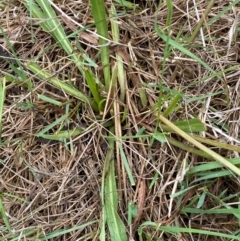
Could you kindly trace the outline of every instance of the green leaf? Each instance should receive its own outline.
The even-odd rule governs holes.
[[[129,1],[123,0],[116,0],[114,1],[120,4],[120,6],[125,7],[131,9],[135,9],[140,6],[138,5],[140,4],[136,4]]]
[[[116,184],[115,176],[114,161],[110,160],[109,172],[106,178],[105,189],[105,207],[108,227],[110,232],[111,240],[118,241],[127,241],[127,237],[125,227],[120,218],[117,212],[118,204],[118,198]]]
[[[166,142],[167,140],[164,134],[160,133],[154,133],[153,136],[153,138],[162,143]]]
[[[73,130],[71,130],[57,131],[56,133],[52,134],[43,134],[39,135],[39,134],[36,136],[49,140],[53,140],[62,141],[67,139],[68,141],[71,138],[76,136],[82,134],[83,130],[81,129],[77,129],[77,128]]]
[[[206,127],[205,126],[199,119],[195,118],[193,119],[187,120],[183,120],[174,122],[174,126],[175,125],[182,130],[186,132],[197,132],[206,131]]]
[[[128,175],[129,180],[132,186],[135,186],[135,181],[133,177],[132,172],[130,167],[126,156],[123,150],[121,143],[119,143],[119,147],[121,158],[124,164],[125,169]]]
[[[50,240],[51,240],[56,237],[60,237],[59,238],[65,234],[78,230],[81,230],[86,228],[90,226],[91,225],[96,223],[96,221],[92,221],[81,225],[75,226],[68,228],[54,231],[54,232],[48,234],[43,236],[43,237],[40,238],[41,241]]]
[[[2,219],[8,231],[8,232],[12,234],[12,230],[7,216],[5,211],[4,208],[2,201],[2,197],[0,194],[0,213],[2,217]]]
[[[195,118],[188,120],[182,120],[174,122],[172,123],[175,125],[180,129],[185,132],[190,133],[197,132],[206,131],[206,127],[205,126],[199,119]],[[172,129],[167,126],[163,124],[161,124],[161,129],[165,132],[172,132]],[[156,115],[157,117],[157,114]]]
[[[160,115],[159,118],[162,122],[186,140],[194,145],[217,161],[218,161],[235,173],[239,176],[240,176],[240,169],[236,166],[234,165],[223,157],[205,146],[183,131],[178,127],[174,124],[168,120],[163,116]]]
[[[106,91],[108,91],[110,87],[110,66],[109,55],[110,57],[109,50],[108,41],[109,37],[108,34],[108,30],[107,17],[105,9],[105,4],[104,0],[91,0],[92,8],[92,13],[97,30],[97,32],[101,37],[99,38],[99,42],[101,46],[100,51],[101,61],[102,61],[101,65],[103,66],[103,70],[105,83],[105,87]]]
[[[55,126],[59,124],[65,120],[67,117],[68,119],[68,115],[66,114],[62,116],[47,126],[35,135],[38,137],[42,137],[43,133],[44,134]]]
[[[156,230],[157,230],[168,233],[181,233],[202,234],[210,236],[226,238],[236,240],[240,240],[240,237],[234,235],[222,233],[220,232],[215,232],[202,229],[184,228],[173,226],[160,226],[159,224],[149,221],[147,221],[142,224],[138,230],[138,231],[140,238],[141,241],[143,240],[142,237],[143,230],[145,227],[149,229],[149,228],[153,228]],[[198,208],[197,210],[199,210]]]

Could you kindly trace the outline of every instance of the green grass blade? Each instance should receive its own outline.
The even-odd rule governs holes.
[[[31,236],[37,232],[37,229],[35,228],[34,228],[27,230],[23,230],[22,232],[18,232],[6,235],[7,236],[0,237],[0,241],[4,241],[8,240],[15,241],[19,241],[19,237],[25,238],[26,240],[26,237]]]
[[[187,207],[182,209],[182,212],[190,213],[201,214],[229,214],[240,213],[238,209],[234,208],[226,209],[225,208],[219,209],[215,209],[205,210],[197,208],[189,208]]]
[[[182,95],[178,94],[179,95],[175,95],[173,99],[172,98],[171,102],[165,111],[164,110],[163,116],[166,117],[168,116],[176,110],[176,106],[178,102],[182,97]]]
[[[88,222],[84,224],[68,228],[60,230],[55,231],[42,237],[40,237],[39,241],[51,240],[56,237],[60,237],[60,236],[77,230],[81,230],[87,227],[88,227],[93,224],[97,222],[95,221],[90,221],[92,222]]]
[[[19,82],[20,81],[22,84],[24,80],[25,81],[27,85],[29,90],[32,91],[32,87],[33,87],[32,83],[27,77],[24,71],[23,72],[23,67],[21,63],[17,57],[16,53],[6,34],[0,24],[0,29],[1,33],[3,36],[13,57],[12,62],[8,57],[4,58],[9,62],[9,66],[13,71],[16,75]],[[1,56],[2,59],[5,56]],[[14,65],[13,63],[14,61]]]
[[[8,218],[4,209],[4,207],[2,201],[2,197],[0,194],[0,213],[2,217],[2,219],[6,227],[9,232],[10,233],[12,234],[13,233],[9,222]]]
[[[143,241],[142,236],[143,229],[146,227],[146,228],[150,228],[150,227],[160,231],[164,231],[165,232],[174,234],[175,233],[184,233],[201,234],[218,237],[231,239],[236,240],[240,240],[240,239],[239,235],[238,237],[234,235],[222,233],[220,232],[215,232],[201,229],[185,228],[178,227],[174,226],[159,226],[159,224],[152,222],[148,221],[148,222],[143,223],[140,227],[138,231],[140,238],[141,241]]]
[[[235,145],[232,145],[218,141],[211,139],[200,137],[201,136],[191,135],[195,138],[194,139],[202,143],[208,144],[209,145],[213,145],[211,146],[222,148],[227,150],[239,152],[240,154],[240,147]]]
[[[103,69],[105,83],[105,87],[106,91],[108,91],[110,87],[110,67],[109,62],[110,64],[109,55],[109,48],[107,39],[109,38],[108,34],[108,30],[107,17],[105,9],[105,4],[104,0],[91,0],[92,8],[92,13],[97,30],[97,32],[100,36],[104,37],[104,39],[100,37],[99,40],[100,46],[101,44],[100,52]]]
[[[127,237],[125,228],[117,212],[118,205],[118,201],[116,183],[115,176],[114,159],[110,160],[110,164],[109,171],[107,176],[105,186],[106,184],[105,193],[105,206],[107,218],[107,222],[108,226],[110,232],[111,240],[118,241],[127,241]]]
[[[208,23],[209,26],[213,23],[218,20],[231,9],[237,4],[240,3],[240,0],[236,0],[232,2],[227,6],[222,9],[222,11],[221,11],[209,20]]]
[[[171,46],[169,42],[171,33],[171,23],[173,10],[173,6],[171,2],[171,0],[166,0],[166,3],[168,11],[166,22],[167,35],[166,41],[166,45],[164,47],[163,61],[162,66],[162,70],[164,74],[164,72],[167,58],[170,56],[171,50]]]
[[[68,118],[68,115],[66,114],[62,116],[47,126],[42,130],[35,135],[38,137],[42,137],[43,133],[44,134],[51,129],[57,125],[61,123]]]
[[[118,81],[120,88],[120,99],[123,103],[125,99],[126,90],[125,85],[125,81],[124,66],[122,57],[117,53],[116,54],[117,65],[118,75]],[[115,42],[119,42],[120,38],[119,26],[117,22],[117,17],[116,19],[117,13],[114,4],[111,4],[111,10],[110,8],[111,13],[110,18],[112,30],[113,40]]]
[[[42,8],[37,11],[39,12],[37,13],[42,12],[41,16],[45,18],[42,18],[46,20],[47,21],[43,21],[39,24],[43,27],[43,29],[47,30],[66,52],[68,55],[72,56],[73,60],[77,63],[79,63],[79,56],[78,56],[73,52],[73,48],[68,38],[65,33],[64,29],[59,20],[54,10],[49,2],[49,1],[44,0],[40,0],[36,2]],[[86,64],[83,62],[87,62],[88,67],[89,66],[96,67],[98,66],[89,58],[87,56],[84,52],[81,56],[83,59],[82,65]],[[82,71],[82,67],[81,65],[81,69]],[[76,65],[79,66],[79,64]]]
[[[198,57],[178,43],[172,39],[171,39],[166,35],[164,34],[163,30],[158,27],[160,26],[157,26],[157,23],[156,20],[154,24],[155,30],[157,32],[158,36],[162,38],[165,42],[167,42],[175,48],[182,52],[184,54],[190,57],[195,60],[204,67],[212,73],[213,73],[213,75],[218,77],[219,79],[223,80],[219,74],[215,71],[208,65]]]
[[[44,101],[60,107],[61,105],[62,107],[62,103],[61,102],[47,96],[43,95],[39,94],[41,95],[38,95],[38,98]]]
[[[40,20],[40,25],[44,31],[48,32],[68,55],[70,56],[72,61],[75,63],[79,70],[83,75],[86,79],[89,85],[90,90],[93,95],[98,105],[101,99],[100,97],[99,90],[96,86],[97,81],[94,76],[94,75],[90,69],[86,68],[86,66],[91,67],[99,67],[84,53],[83,49],[81,54],[78,54],[73,51],[73,48],[57,16],[49,1],[41,0],[37,2],[33,2],[31,5],[31,10],[34,17]],[[30,12],[30,3],[27,1],[25,1],[25,4]],[[95,110],[97,110],[97,104]]]
[[[92,75],[88,69],[85,70],[85,75],[89,89],[90,89],[95,101],[95,102],[99,104],[102,100],[102,98],[100,96],[99,92],[98,87],[95,80]]]
[[[205,152],[209,155],[213,157],[213,158],[221,163],[235,173],[240,176],[240,169],[224,158],[218,154],[200,143],[194,139],[189,135],[183,131],[175,125],[168,120],[163,116],[160,115],[159,117],[161,121],[171,128],[173,130],[178,134],[184,138],[184,139],[193,144],[201,150]]]
[[[115,174],[114,161],[113,157],[114,157],[113,151],[114,149],[114,139],[109,139],[109,147],[104,164],[104,170],[102,182],[102,188],[101,192],[102,198],[103,198],[102,203],[104,206],[104,210],[103,214],[106,215],[105,220],[106,220],[109,231],[110,232],[111,240],[118,241],[127,241],[127,237],[125,227],[120,218],[117,212],[118,206],[118,194],[116,184]],[[104,237],[105,233],[106,232],[102,230],[102,237]],[[112,134],[114,130],[112,126],[110,129]]]
[[[205,126],[199,119],[195,118],[194,119],[186,120],[182,120],[174,122],[172,123],[182,130],[189,133],[197,132],[206,131],[206,127]],[[171,132],[173,131],[169,126],[161,124],[161,129],[165,132]]]
[[[0,143],[1,143],[2,127],[2,117],[4,104],[5,98],[6,84],[6,80],[5,78],[1,78],[0,81]]]
[[[119,4],[123,7],[125,7],[131,9],[135,9],[140,6],[138,5],[140,4],[136,4],[129,1],[123,0],[115,0],[115,2],[117,2]]]
[[[190,169],[189,168],[188,174],[192,174],[196,175],[197,173],[201,173],[201,172],[205,173],[207,171],[215,169],[218,169],[223,167],[223,164],[216,161],[217,162],[213,162],[200,165],[194,167]],[[234,165],[240,165],[240,158],[234,158],[232,159],[227,160]]]
[[[46,80],[51,84],[59,89],[64,91],[72,96],[73,96],[81,100],[86,103],[90,104],[93,109],[95,110],[99,109],[98,108],[96,104],[93,100],[82,93],[74,87],[54,77],[49,73],[46,71],[41,70],[35,63],[28,63],[27,68],[34,73],[37,77],[41,79]]]
[[[55,12],[52,8],[49,2],[45,0],[38,0],[37,2],[33,1],[32,7],[31,11],[32,9],[33,16],[39,18],[41,27],[46,31],[50,31],[49,32],[54,38],[56,42],[60,44],[65,51],[69,54],[72,54],[73,50],[69,40],[67,38],[65,34],[64,30],[57,17]],[[26,1],[27,5],[28,7],[28,1]],[[39,4],[40,8],[38,6]]]
[[[167,140],[170,144],[188,152],[208,159],[210,160],[214,159],[210,155],[202,151],[192,147],[193,146],[190,146],[182,142],[180,142],[172,138],[168,137],[166,137]]]
[[[121,143],[119,143],[119,146],[121,158],[124,164],[125,169],[128,175],[129,180],[132,186],[135,186],[135,180],[134,180],[132,172],[130,167],[126,156],[123,150]]]
[[[84,65],[92,67],[97,67],[97,64],[92,61],[83,51],[81,54],[81,59],[74,51],[73,53],[73,48],[60,22],[57,17],[55,12],[49,2],[50,1],[42,0],[31,4],[26,0],[25,4],[29,11],[32,11],[33,16],[41,22],[39,23],[43,30],[49,33],[62,48],[72,59],[76,64],[81,72],[84,74],[84,69],[83,67]],[[40,6],[41,8],[38,7]]]
[[[198,183],[204,181],[206,182],[210,180],[210,179],[214,179],[222,177],[232,176],[232,173],[231,172],[227,170],[225,170],[221,171],[209,172],[209,171],[201,175],[203,177],[197,178],[192,182],[194,183]]]
[[[48,140],[52,140],[61,141],[68,140],[83,133],[83,130],[81,129],[76,129],[78,128],[71,130],[57,131],[56,133],[52,134],[43,134],[39,135],[39,133],[37,136]]]

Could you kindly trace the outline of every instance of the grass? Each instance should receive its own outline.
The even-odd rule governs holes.
[[[233,46],[238,44],[237,33],[238,17],[234,15],[239,1],[234,1],[230,4],[217,1],[183,2],[178,0],[133,2],[120,0],[110,2],[93,0],[80,3],[75,1],[23,0],[14,5],[8,1],[1,3],[0,31],[3,42],[1,46],[0,119],[0,161],[1,167],[0,224],[1,240],[112,240],[116,241],[137,240],[240,240],[239,216],[239,124],[239,105],[238,54]],[[17,8],[21,14],[13,11]]]

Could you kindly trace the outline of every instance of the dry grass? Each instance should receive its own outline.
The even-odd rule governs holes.
[[[126,227],[129,236],[138,241],[136,230],[145,220],[168,226],[176,225],[232,234],[239,229],[239,221],[233,214],[192,214],[180,212],[183,207],[194,207],[205,190],[207,194],[200,209],[221,208],[221,199],[237,208],[239,204],[239,180],[234,174],[201,182],[180,198],[171,199],[170,195],[191,185],[196,176],[188,176],[183,173],[187,169],[210,161],[205,158],[192,154],[168,143],[152,142],[152,137],[132,138],[144,126],[151,134],[159,123],[152,108],[159,100],[159,88],[150,87],[161,82],[163,86],[183,92],[184,97],[178,104],[178,110],[167,117],[172,121],[197,117],[206,125],[207,129],[203,134],[204,137],[237,146],[239,142],[239,76],[238,35],[233,40],[228,52],[229,38],[229,31],[233,25],[237,8],[231,9],[209,26],[203,29],[203,37],[206,45],[204,49],[200,33],[190,46],[188,41],[197,22],[193,1],[183,1],[173,0],[173,9],[171,35],[173,40],[182,30],[180,42],[216,71],[224,71],[220,80],[203,67],[176,49],[172,49],[164,70],[162,68],[165,44],[154,30],[154,23],[156,16],[158,25],[164,29],[167,16],[167,9],[164,5],[157,11],[157,1],[138,1],[140,8],[135,11],[126,9],[125,13],[119,17],[120,45],[110,44],[110,56],[113,63],[117,51],[125,62],[126,84],[126,102],[120,104],[119,114],[122,116],[123,107],[127,109],[126,121],[116,124],[121,127],[120,133],[128,137],[122,141],[123,149],[136,182],[136,186],[131,186],[119,154],[116,152],[116,176],[119,201],[119,214]],[[98,240],[102,210],[100,194],[103,175],[103,165],[107,151],[107,142],[106,137],[109,131],[106,125],[115,119],[108,113],[94,113],[90,107],[60,90],[26,72],[32,83],[34,91],[29,92],[26,84],[20,82],[7,85],[2,120],[2,143],[0,147],[0,162],[1,200],[12,230],[21,235],[21,231],[33,229],[33,233],[18,240],[35,240],[48,234],[96,220],[97,222],[66,234],[62,234],[50,240]],[[11,53],[6,38],[7,37],[22,64],[26,64],[31,59],[37,62],[41,68],[48,71],[63,81],[72,83],[85,94],[90,95],[87,84],[79,71],[48,33],[44,32],[36,21],[32,22],[29,13],[21,2],[8,0],[0,12],[0,24],[6,36],[0,34],[0,44]],[[75,137],[67,143],[56,141],[48,141],[34,135],[67,112],[70,117],[69,125],[62,126],[63,130],[79,126],[85,130],[83,134]],[[99,48],[94,25],[87,31],[69,39],[77,50],[76,43],[78,39],[88,56],[100,66],[94,70],[99,79],[103,78],[102,67],[98,54]],[[71,18],[84,26],[93,23],[90,2],[69,1],[55,1],[58,7]],[[197,234],[181,233],[175,236],[148,228],[149,240],[228,240],[223,238]],[[140,210],[131,228],[127,224],[128,205],[131,200]],[[206,22],[227,7],[228,1],[216,1]],[[59,14],[59,18],[67,34],[80,28]],[[62,103],[69,102],[69,112],[64,107],[51,104],[39,98],[39,94],[43,94]],[[215,147],[216,152],[227,158],[238,157],[238,153]],[[0,59],[0,68],[3,76],[12,72],[6,60]],[[146,92],[148,105],[142,105],[138,89],[143,86]],[[3,229],[4,223],[0,218],[0,240],[7,240],[8,233]],[[207,1],[198,1],[198,11],[200,18],[207,6]],[[163,92],[163,110],[170,104],[169,92]],[[172,138],[186,144],[184,140],[175,134],[169,134]],[[101,95],[109,98],[108,93],[102,91]],[[159,173],[155,183],[151,180]],[[106,8],[110,6],[110,1],[106,1]],[[183,182],[179,182],[179,176],[183,176]],[[58,126],[52,129],[51,133],[57,130]]]

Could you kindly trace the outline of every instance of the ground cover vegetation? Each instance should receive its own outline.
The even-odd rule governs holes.
[[[239,39],[239,1],[131,0],[68,0],[1,0],[0,5],[0,200],[0,240],[106,240],[119,241],[208,240],[240,240],[239,181],[240,172],[239,143],[240,74]]]

